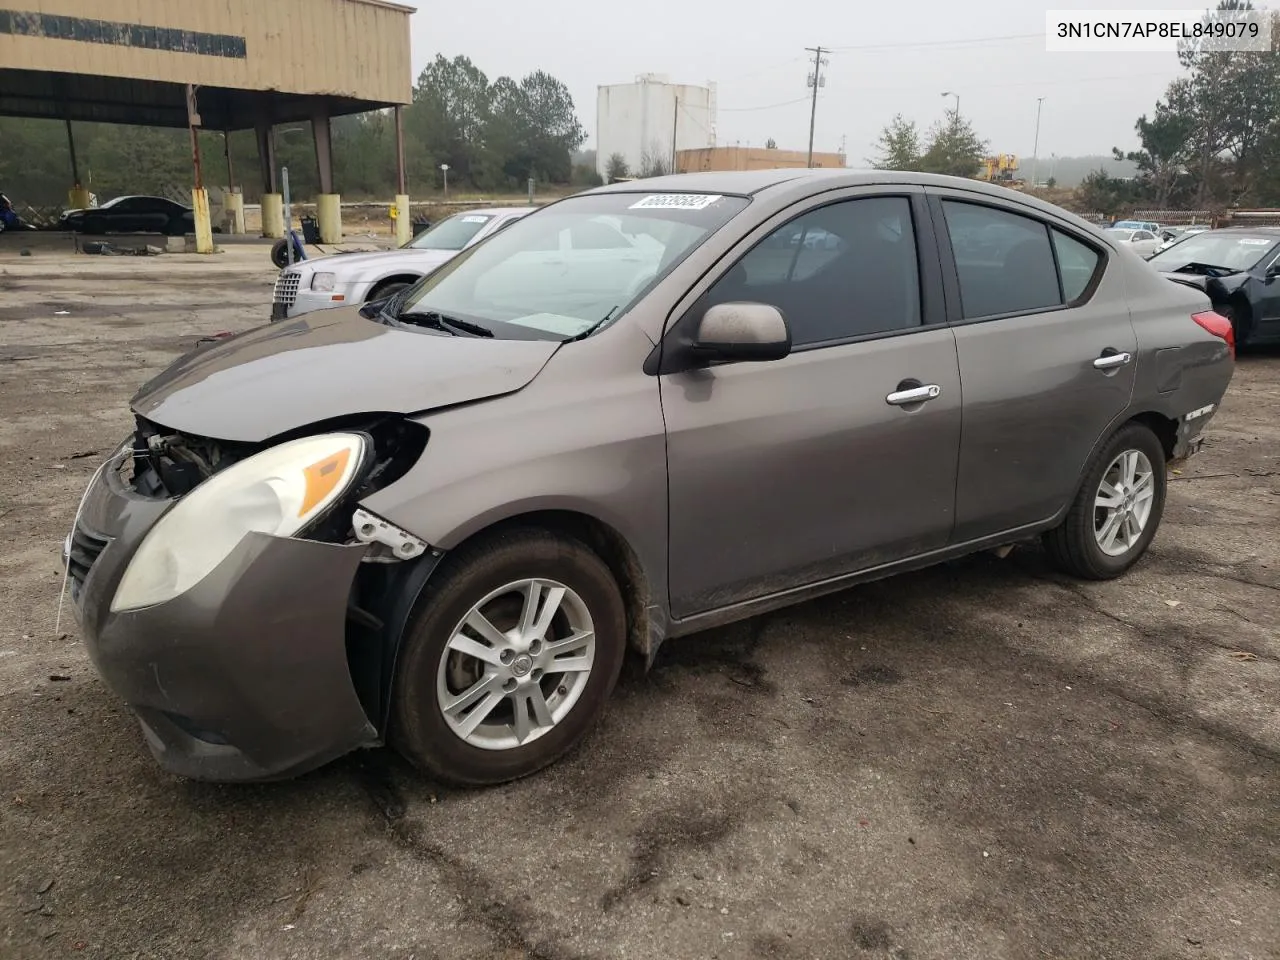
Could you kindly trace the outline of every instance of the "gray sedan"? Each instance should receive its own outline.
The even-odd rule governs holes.
[[[1164,511],[1167,465],[1193,454],[1233,375],[1233,331],[1201,291],[1166,281],[1128,249],[1069,213],[1021,194],[968,180],[877,172],[776,170],[673,177],[611,185],[543,207],[388,300],[280,321],[187,356],[144,387],[132,402],[138,428],[92,480],[64,548],[71,594],[96,668],[136,713],[159,763],[175,773],[216,781],[279,778],[313,768],[351,750],[390,741],[427,774],[463,784],[491,784],[535,772],[578,744],[599,717],[629,653],[650,664],[665,641],[867,581],[978,551],[1040,541],[1055,565],[1079,578],[1118,578],[1148,551]]]

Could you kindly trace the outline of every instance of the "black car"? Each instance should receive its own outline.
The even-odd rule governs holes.
[[[110,233],[158,233],[178,236],[194,231],[193,209],[163,197],[145,196],[124,196],[115,198],[95,208],[68,210],[61,215],[60,222],[63,229],[94,235]]]
[[[1189,236],[1151,258],[1148,262],[1171,280],[1201,289],[1208,294],[1217,312],[1231,320],[1237,346],[1280,342],[1280,227],[1239,228],[1208,231]]]

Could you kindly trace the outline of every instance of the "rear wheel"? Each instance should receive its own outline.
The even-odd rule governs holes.
[[[1051,559],[1063,571],[1085,579],[1105,580],[1121,576],[1145,554],[1159,526],[1165,502],[1167,481],[1165,452],[1157,436],[1143,424],[1132,423],[1120,429],[1096,455],[1062,524],[1045,535],[1044,542]]]
[[[431,776],[465,785],[495,784],[528,775],[550,764],[579,743],[596,723],[619,675],[625,651],[625,612],[620,592],[606,564],[585,545],[573,539],[537,530],[516,530],[485,538],[450,555],[432,578],[407,631],[396,672],[393,692],[391,741],[406,758]]]

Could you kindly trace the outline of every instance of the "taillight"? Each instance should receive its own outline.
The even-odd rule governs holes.
[[[1235,357],[1235,348],[1234,329],[1230,320],[1214,311],[1209,311],[1192,315],[1192,319],[1201,327],[1211,334],[1222,339],[1227,343],[1231,356]]]

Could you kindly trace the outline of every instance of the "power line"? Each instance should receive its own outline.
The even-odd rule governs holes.
[[[1044,38],[1044,33],[1005,35],[933,41],[918,41],[899,43],[841,46],[826,48],[832,52],[855,51],[868,51],[887,50],[908,48],[962,46],[1026,40]]]
[[[744,112],[774,109],[810,101],[810,95],[806,95],[795,99],[772,104],[748,107],[717,107],[717,112]]]

